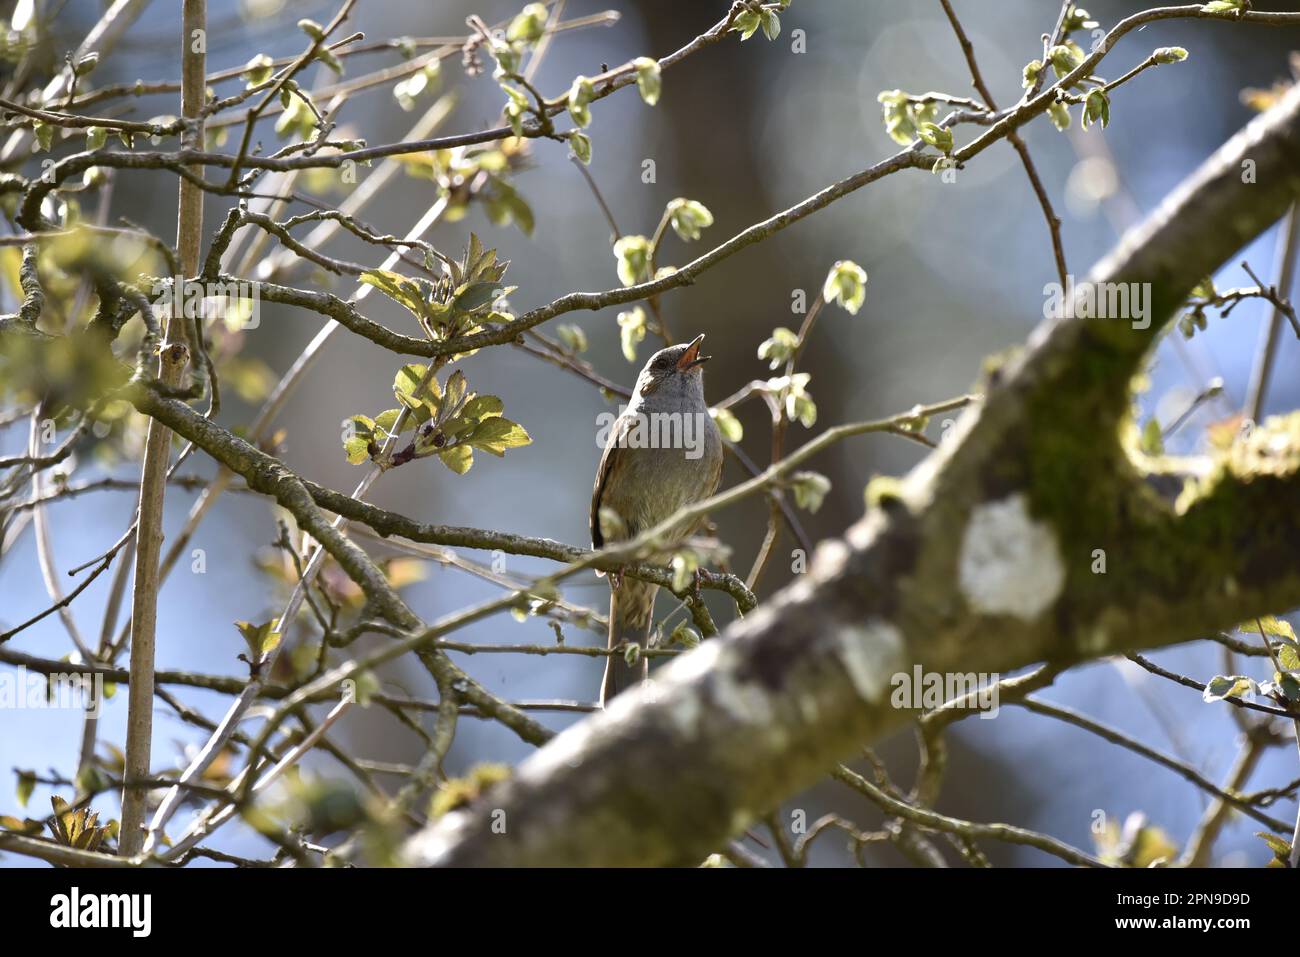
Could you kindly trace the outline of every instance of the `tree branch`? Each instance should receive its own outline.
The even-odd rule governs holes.
[[[153,675],[163,509],[170,450],[171,431],[155,420],[150,422],[145,445],[137,520],[130,659],[132,680],[129,690],[127,739],[124,777],[128,780],[146,778],[151,774]],[[182,115],[193,122],[187,136],[194,144],[202,144],[203,126],[201,115],[206,91],[206,0],[184,0],[182,16]],[[203,194],[189,179],[181,179],[179,186],[177,245],[183,275],[197,273],[202,239]],[[179,386],[187,366],[189,351],[184,341],[190,337],[185,314],[170,316],[160,362],[160,380],[165,386]],[[123,790],[119,854],[125,858],[137,854],[143,846],[146,789],[134,785]],[[192,39],[197,32],[201,42]]]
[[[809,573],[746,619],[662,669],[655,681],[617,698],[609,710],[573,726],[520,766],[489,803],[447,816],[407,844],[406,860],[423,865],[644,865],[693,863],[819,777],[862,743],[878,738],[916,714],[891,702],[891,677],[920,665],[926,672],[997,674],[1041,661],[1061,664],[1187,640],[1258,613],[1300,604],[1300,560],[1288,543],[1300,536],[1300,424],[1275,420],[1263,424],[1174,506],[1158,498],[1141,478],[1118,436],[1131,402],[1129,385],[1152,343],[1197,282],[1282,215],[1300,192],[1300,91],[1297,86],[1273,109],[1227,143],[1092,271],[1092,281],[1144,284],[1150,307],[1146,324],[1116,319],[1058,319],[1037,328],[1025,353],[992,375],[985,403],[962,416],[950,439],[897,485],[874,496],[874,507],[840,540],[822,545]],[[1114,574],[1093,573],[1096,549],[1109,556]],[[506,814],[508,834],[492,833],[493,810]],[[1244,161],[1255,164],[1255,182],[1241,181]]]

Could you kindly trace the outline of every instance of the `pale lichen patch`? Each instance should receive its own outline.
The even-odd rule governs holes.
[[[865,702],[873,703],[883,699],[889,687],[891,675],[900,670],[904,663],[904,645],[902,632],[892,623],[878,619],[872,619],[863,624],[854,624],[847,627],[840,637],[840,659],[857,693]]]
[[[764,729],[765,733],[779,735],[784,732],[779,723],[774,721],[773,704],[766,689],[760,685],[739,680],[735,675],[721,669],[715,676],[712,685],[712,700],[716,706],[736,720]]]
[[[727,656],[728,644],[718,638],[703,643],[689,653],[678,658],[660,672],[660,699],[667,702],[669,719],[676,728],[686,734],[694,733],[700,720],[707,720],[697,689],[701,683],[708,683],[708,707],[725,713],[733,720],[760,727],[771,726],[774,733],[780,733],[779,723],[774,722],[773,704],[765,687],[740,679],[735,671],[736,655]],[[682,689],[682,685],[696,685],[697,688]]]
[[[697,734],[702,716],[702,709],[699,701],[695,695],[689,694],[679,694],[670,700],[668,706],[668,717],[672,724],[684,737],[691,738]]]
[[[962,542],[958,568],[960,588],[969,605],[982,614],[1009,615],[1031,622],[1055,602],[1063,589],[1066,573],[1056,535],[1048,524],[1034,520],[1029,513],[1026,497],[1019,492],[999,501],[984,503],[973,509]]]
[[[816,578],[828,578],[842,572],[850,557],[850,549],[844,543],[833,539],[818,544],[813,556],[813,573]]]

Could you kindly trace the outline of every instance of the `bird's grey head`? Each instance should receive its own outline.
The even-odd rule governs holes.
[[[676,345],[659,350],[648,361],[638,377],[633,396],[633,404],[647,407],[666,406],[679,407],[684,403],[704,407],[703,378],[703,365],[711,357],[700,353],[704,337],[702,333],[689,343]]]

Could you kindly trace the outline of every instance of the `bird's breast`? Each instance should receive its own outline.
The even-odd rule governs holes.
[[[652,420],[644,417],[628,431],[616,453],[614,472],[606,483],[602,503],[619,514],[633,535],[659,524],[683,507],[710,496],[717,487],[722,455],[721,438],[706,411],[701,419],[696,419],[691,428],[674,433],[661,421],[656,428]]]

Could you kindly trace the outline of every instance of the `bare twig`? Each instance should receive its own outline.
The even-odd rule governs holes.
[[[146,778],[151,772],[154,651],[159,579],[158,568],[162,537],[161,525],[171,433],[163,423],[151,419],[146,440],[136,531],[135,573],[132,602],[131,660],[125,778]],[[194,31],[206,31],[206,0],[185,0],[182,15],[182,115],[193,120],[194,142],[202,143],[202,112],[205,96],[206,44],[191,42]],[[202,194],[188,179],[180,182],[177,245],[183,275],[197,273],[202,235]],[[143,847],[146,790],[128,786],[123,793],[119,854],[124,857],[135,856]],[[160,380],[169,387],[180,384],[190,353],[184,342],[188,331],[183,314],[170,316],[160,362]]]

